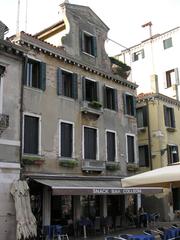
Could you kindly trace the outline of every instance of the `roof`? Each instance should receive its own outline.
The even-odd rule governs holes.
[[[169,97],[160,93],[155,93],[149,92],[151,93],[140,93],[137,97],[137,102],[140,102],[146,100],[158,99],[163,101],[166,102],[173,104],[180,107],[180,101],[177,100]]]

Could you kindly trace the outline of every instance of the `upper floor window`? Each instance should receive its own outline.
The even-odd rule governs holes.
[[[163,40],[163,45],[164,49],[167,49],[173,46],[172,43],[172,38],[168,38],[168,39]]]
[[[89,127],[85,127],[84,125],[84,152],[83,156],[84,154],[84,159],[95,160],[97,159],[97,150],[98,152],[97,145],[97,129],[95,128]]]
[[[167,127],[174,128],[176,127],[175,122],[175,118],[174,109],[170,107],[168,107],[164,105],[164,114],[165,126]]]
[[[32,59],[28,59],[27,65],[27,69],[26,76],[24,84],[25,85],[29,87],[37,88],[43,90],[45,90],[46,86],[46,64],[42,62],[36,61]]]
[[[126,135],[126,139],[127,153],[127,162],[130,163],[135,163],[135,137],[132,135]]]
[[[68,122],[60,122],[60,156],[63,157],[67,157],[72,158],[73,156],[73,124]]]
[[[39,154],[40,150],[39,151],[40,145],[40,117],[28,115],[24,115],[24,153],[27,154]]]
[[[143,146],[139,146],[139,166],[142,167],[149,167],[149,152],[148,145],[141,145]]]
[[[141,107],[136,109],[137,119],[137,127],[139,128],[146,127],[147,125],[147,107],[145,106]]]
[[[171,87],[176,84],[179,84],[179,77],[178,68],[174,68],[176,69],[172,69],[165,72],[166,76],[165,77],[165,88],[167,88]]]
[[[106,131],[106,137],[107,153],[107,161],[115,161],[116,157],[116,133],[113,131],[108,131],[110,130]]]
[[[145,49],[142,49],[138,51],[133,53],[132,55],[132,59],[133,63],[135,61],[137,61],[145,57],[144,50]]]
[[[96,39],[96,37],[91,34],[87,32],[83,31],[82,33],[81,31],[81,49],[83,52],[88,54],[92,56],[96,56],[97,54]]]
[[[174,163],[179,162],[179,161],[178,146],[176,145],[167,145],[167,150],[168,164],[170,164]]]
[[[124,110],[125,114],[132,116],[135,116],[136,114],[136,98],[132,95],[125,93],[124,96]]]
[[[57,70],[57,94],[76,99],[78,96],[77,78],[77,74],[67,71],[63,70],[59,68]]]
[[[99,86],[98,82],[88,79],[83,77],[82,80],[82,82],[83,100],[91,102],[94,101],[98,101],[99,99]]]
[[[109,109],[116,110],[117,112],[118,108],[117,95],[117,90],[106,86],[104,86],[104,107]]]

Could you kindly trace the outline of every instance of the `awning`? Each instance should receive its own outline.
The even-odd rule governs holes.
[[[98,180],[78,180],[46,179],[37,179],[33,178],[35,181],[47,186],[49,186],[52,190],[52,194],[55,195],[114,195],[135,194],[150,194],[154,193],[154,194],[163,192],[162,188],[143,187],[133,188],[123,188],[122,189],[120,179],[119,181],[103,180],[102,181]]]
[[[124,187],[135,187],[148,186],[155,187],[153,186],[160,187],[169,187],[171,186],[176,187],[180,186],[180,164],[174,164],[176,165],[168,166],[149,171],[139,174],[129,177],[127,177],[121,180],[123,188]]]

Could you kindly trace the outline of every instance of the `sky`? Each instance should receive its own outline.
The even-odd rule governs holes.
[[[108,38],[128,48],[140,42],[149,37],[149,27],[142,28],[142,25],[150,21],[152,22],[152,34],[162,33],[176,27],[180,26],[180,0],[102,0],[69,0],[69,3],[87,6],[91,8],[110,29],[108,33]],[[27,32],[31,34],[38,32],[47,27],[60,20],[61,18],[59,14],[59,4],[63,2],[63,0],[20,0],[20,6],[19,29]],[[6,36],[8,37],[16,33],[17,27],[17,18],[18,0],[1,0],[0,11],[0,20],[4,22],[8,26],[9,30]],[[106,44],[106,50],[109,55],[114,55],[120,53],[123,48],[109,40]]]

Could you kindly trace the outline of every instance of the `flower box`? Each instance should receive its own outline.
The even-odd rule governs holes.
[[[63,167],[72,168],[76,167],[77,165],[78,167],[78,161],[75,159],[63,159],[59,160],[59,165]]]
[[[106,162],[106,170],[111,171],[121,170],[120,169],[120,163],[118,162]]]
[[[134,163],[128,163],[127,166],[127,170],[130,171],[137,171],[139,168],[138,164]]]
[[[45,160],[43,156],[38,156],[32,155],[34,156],[27,155],[23,155],[22,158],[22,163],[25,165],[41,165],[43,164]]]

